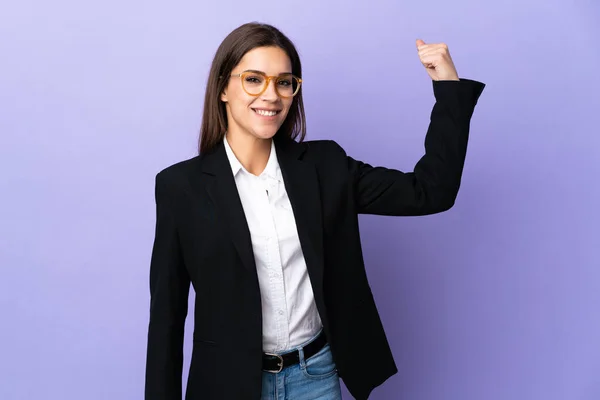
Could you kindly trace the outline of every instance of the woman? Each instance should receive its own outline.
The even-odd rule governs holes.
[[[373,389],[397,371],[365,274],[358,225],[359,213],[401,216],[440,213],[452,207],[459,189],[472,113],[484,84],[459,78],[445,45],[417,42],[418,54],[432,80],[436,100],[425,142],[426,152],[411,173],[369,165],[351,158],[333,141],[304,141],[305,129],[300,58],[291,41],[273,26],[251,23],[234,30],[220,45],[211,68],[206,93],[200,143],[199,156],[166,168],[156,176],[157,222],[150,271],[151,301],[146,373],[146,400],[173,400],[182,398],[183,338],[190,282],[196,291],[192,356],[185,399],[293,399],[340,399],[340,377],[356,399],[367,399]]]

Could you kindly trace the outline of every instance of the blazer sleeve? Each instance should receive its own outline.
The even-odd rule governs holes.
[[[405,172],[382,167],[375,167],[347,156],[348,165],[354,187],[358,213],[382,215],[405,216],[427,215],[446,211],[453,206],[459,190],[466,153],[471,119],[476,104],[485,86],[483,83],[467,79],[460,79],[460,81],[433,81],[433,92],[436,100],[431,113],[430,121],[425,140],[425,153],[415,166],[413,172]]]
[[[164,176],[160,173],[156,176],[155,189],[156,213],[156,226],[150,266],[150,313],[148,333],[145,385],[145,400],[173,400],[182,398],[182,377],[184,326],[187,314],[190,279],[183,262],[180,250],[176,225],[173,210],[173,193],[170,189]]]

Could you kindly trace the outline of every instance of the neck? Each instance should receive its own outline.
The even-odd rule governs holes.
[[[260,175],[264,170],[267,164],[270,155],[272,139],[260,139],[250,135],[234,134],[230,132],[226,132],[226,139],[233,152],[244,168],[253,175]]]

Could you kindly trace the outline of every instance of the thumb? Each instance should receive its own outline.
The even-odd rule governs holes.
[[[426,44],[423,40],[419,39],[417,39],[416,42],[417,47],[419,47]]]

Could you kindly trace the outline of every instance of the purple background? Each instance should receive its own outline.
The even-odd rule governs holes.
[[[3,4],[0,24],[0,399],[97,400],[142,399],[149,300],[148,271],[155,224],[154,175],[167,165],[194,156],[206,79],[215,49],[228,32],[244,22],[258,20],[278,25],[297,45],[303,61],[309,138],[335,138],[352,156],[374,164],[410,170],[422,154],[424,137],[433,100],[431,83],[417,57],[414,39],[447,43],[461,76],[486,82],[487,86],[476,110],[462,188],[456,206],[446,214],[417,218],[361,217],[365,258],[370,279],[400,372],[372,394],[372,399],[451,400],[600,400],[600,241],[599,237],[600,107],[600,5],[595,1],[515,1],[488,3],[473,0],[420,2],[374,1],[355,3],[344,1],[265,2],[229,1],[208,2],[104,1],[21,1]],[[186,336],[186,372],[192,343]]]

